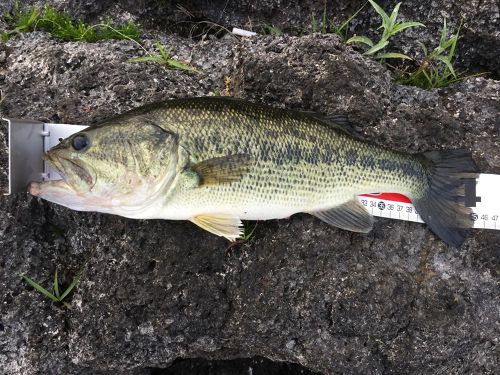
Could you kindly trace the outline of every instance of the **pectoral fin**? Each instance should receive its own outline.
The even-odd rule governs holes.
[[[225,237],[231,241],[234,241],[238,238],[243,234],[243,228],[241,220],[237,217],[229,215],[223,214],[208,214],[206,215],[199,215],[192,218],[191,219],[192,222],[202,228],[216,235]]]
[[[237,155],[232,155],[205,160],[191,166],[190,169],[197,173],[199,177],[199,186],[220,184],[233,182],[241,180],[249,171],[252,162],[250,156],[246,154],[235,154]]]
[[[356,232],[367,233],[372,229],[374,221],[373,217],[354,197],[354,199],[343,204],[325,211],[309,212],[310,214],[315,216],[331,225],[344,229]]]

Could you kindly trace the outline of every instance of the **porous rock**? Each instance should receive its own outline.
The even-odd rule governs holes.
[[[259,223],[251,241],[227,251],[228,243],[186,222],[133,220],[101,214],[76,212],[21,194],[0,198],[0,287],[2,291],[0,334],[0,365],[8,374],[93,374],[100,373],[149,374],[179,358],[225,359],[260,356],[276,361],[292,362],[321,373],[494,373],[498,367],[499,330],[498,269],[500,234],[496,231],[475,230],[460,250],[447,247],[422,224],[378,219],[373,231],[365,236],[333,228],[308,215]],[[1,115],[89,125],[107,117],[156,100],[204,95],[226,90],[239,97],[276,106],[321,112],[348,114],[362,137],[398,150],[413,152],[459,147],[471,149],[483,173],[500,173],[500,153],[498,117],[500,82],[479,77],[439,90],[428,91],[396,85],[385,67],[346,46],[335,35],[260,37],[249,40],[230,38],[195,42],[169,35],[161,39],[179,57],[204,70],[205,75],[168,70],[154,64],[133,64],[126,61],[142,52],[135,44],[125,41],[89,44],[57,41],[42,32],[14,36],[3,48],[7,57],[0,64],[0,88],[5,94]],[[70,301],[71,309],[51,303],[23,283],[17,274],[26,274],[48,287],[56,268],[65,286],[81,271],[83,275]]]

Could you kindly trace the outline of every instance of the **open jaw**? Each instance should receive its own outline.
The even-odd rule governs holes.
[[[88,190],[84,191],[76,191],[63,179],[41,182],[31,182],[28,187],[28,193],[36,197],[79,211],[91,211],[108,212],[111,205],[109,197],[103,196],[93,193]]]
[[[28,187],[28,191],[31,195],[42,198],[48,201],[55,203],[77,210],[83,211],[94,210],[100,207],[104,202],[95,198],[91,192],[96,180],[85,168],[73,161],[61,157],[57,155],[53,155],[49,152],[44,156],[45,160],[64,178],[42,182],[31,182]]]
[[[61,175],[63,180],[68,186],[76,191],[82,191],[82,187],[84,191],[91,191],[95,183],[95,179],[88,170],[75,161],[59,156],[55,156],[48,152],[45,156],[45,158],[50,165]]]

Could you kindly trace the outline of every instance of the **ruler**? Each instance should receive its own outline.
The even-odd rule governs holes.
[[[472,180],[468,183],[466,181],[466,205],[472,209],[472,218],[474,221],[474,228],[500,230],[500,200],[498,199],[497,190],[500,185],[500,175],[488,174],[480,174],[476,181]],[[358,198],[359,202],[374,216],[407,221],[424,223],[410,199],[403,195],[394,193],[374,193],[359,195]]]

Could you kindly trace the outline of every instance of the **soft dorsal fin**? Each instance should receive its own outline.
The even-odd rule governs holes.
[[[337,125],[343,128],[352,128],[352,124],[349,120],[347,115],[343,114],[332,114],[324,116],[321,118],[332,125]]]
[[[238,238],[242,236],[243,232],[243,228],[241,220],[237,217],[227,214],[205,214],[201,215],[198,215],[190,219],[192,222],[202,228],[216,235],[224,237],[231,241],[235,241]]]
[[[305,111],[304,113],[313,117],[319,120],[327,125],[343,132],[351,136],[360,137],[360,134],[357,132],[353,123],[349,121],[347,114],[335,114],[323,115],[313,112],[309,112]]]
[[[315,216],[331,225],[344,229],[356,232],[367,233],[372,229],[374,221],[373,217],[354,197],[354,199],[336,207],[323,211],[309,212],[310,214]]]
[[[355,125],[349,120],[347,115],[343,114],[331,114],[329,115],[317,117],[321,120],[328,125],[336,128],[343,131],[348,134],[357,137],[361,137],[360,133],[356,129]]]
[[[208,159],[191,166],[190,169],[198,174],[200,186],[205,185],[213,185],[233,182],[241,180],[249,171],[252,162],[250,156],[246,154],[236,154],[227,156]]]

